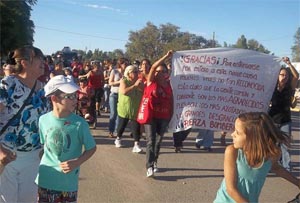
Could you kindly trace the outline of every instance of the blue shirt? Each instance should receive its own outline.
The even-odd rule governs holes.
[[[245,155],[241,149],[238,149],[238,156],[236,161],[238,178],[237,183],[237,187],[239,191],[250,203],[257,202],[262,188],[264,184],[266,178],[271,168],[272,164],[271,160],[265,161],[264,160],[260,167],[254,168],[248,165]],[[224,178],[217,193],[216,200],[215,198],[214,203],[233,203],[235,202],[228,194],[226,190],[226,184]]]
[[[7,76],[1,80],[0,85],[0,103],[5,107],[0,116],[0,130],[9,122],[9,124],[5,131],[0,136],[0,142],[7,147],[11,149],[15,148],[19,151],[26,152],[38,149],[40,148],[40,144],[38,128],[38,120],[41,115],[45,113],[50,111],[51,106],[49,101],[44,95],[44,91],[42,82],[37,81],[35,90],[31,97],[25,105],[24,109],[20,113],[18,117],[13,120],[12,121],[12,117],[17,113],[24,103],[28,97],[31,91],[31,89],[26,86],[22,83],[14,76]]]

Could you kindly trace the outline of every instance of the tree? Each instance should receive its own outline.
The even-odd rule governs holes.
[[[195,35],[188,32],[180,32],[179,27],[169,23],[160,25],[159,28],[150,22],[147,22],[146,27],[136,32],[130,31],[129,36],[129,41],[126,45],[126,53],[130,60],[137,59],[147,58],[151,61],[156,60],[169,50],[171,49],[176,51],[181,50],[189,50],[212,47],[210,41],[205,39],[204,37]]]
[[[115,58],[118,59],[116,58],[126,57],[124,53],[121,49],[115,49],[112,54],[110,58]]]
[[[240,35],[242,36],[239,38],[234,46],[235,48],[248,49],[247,42],[247,40],[244,35]]]
[[[93,55],[93,52],[90,50],[89,49],[86,53],[86,57],[85,55],[86,58],[84,59],[91,59]]]
[[[260,43],[256,40],[255,39],[251,39],[247,41],[246,37],[244,35],[240,35],[242,36],[237,40],[236,44],[231,47],[237,48],[246,49],[257,51],[268,54],[271,52],[267,49]]]
[[[129,34],[129,41],[130,42],[125,45],[127,49],[127,53],[130,58],[130,59],[143,58],[147,58],[151,60],[156,58],[161,55],[161,50],[159,42],[160,37],[160,33],[157,27],[151,23],[149,22],[148,22],[145,28],[141,29],[141,30],[136,32],[130,31]]]
[[[249,39],[247,43],[248,49],[257,51],[268,54],[271,52],[268,50],[261,44],[256,40],[254,39]]]
[[[4,1],[0,0],[0,25],[1,29],[0,34],[1,34],[0,49],[0,55],[2,56],[7,55],[8,52],[17,48],[24,45],[33,45],[34,23],[30,18],[31,6],[36,4],[37,0],[28,0],[8,1]]]
[[[295,62],[300,62],[300,28],[299,26],[294,36],[294,46],[292,46],[292,61]]]

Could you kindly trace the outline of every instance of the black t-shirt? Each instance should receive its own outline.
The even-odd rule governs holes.
[[[277,89],[277,87],[275,90],[272,97],[271,102],[271,107],[269,111],[269,115],[271,116],[275,123],[280,124],[281,124],[292,121],[291,120],[291,110],[290,112],[291,101],[292,91],[288,88],[285,87],[280,93]]]

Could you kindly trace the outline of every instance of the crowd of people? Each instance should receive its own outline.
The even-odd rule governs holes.
[[[96,151],[96,144],[90,132],[90,121],[97,121],[97,116],[101,118],[101,110],[109,114],[108,137],[114,139],[115,148],[122,147],[122,137],[126,127],[130,123],[131,134],[133,138],[132,153],[143,153],[140,143],[141,136],[146,133],[146,158],[145,165],[147,177],[152,177],[159,171],[158,164],[161,143],[166,132],[173,113],[173,91],[170,81],[172,49],[152,64],[148,59],[137,60],[132,62],[126,58],[120,58],[116,60],[107,59],[102,62],[96,60],[83,62],[79,57],[74,57],[72,62],[67,67],[61,57],[53,58],[44,56],[41,50],[32,46],[23,46],[10,53],[6,62],[2,67],[4,74],[0,84],[0,202],[77,202],[78,180],[80,165],[89,159]],[[292,98],[299,75],[288,58],[284,56],[283,60],[288,66],[280,69],[278,80],[270,104],[270,112],[250,112],[239,115],[235,122],[235,130],[231,135],[233,139],[233,144],[227,146],[225,151],[224,168],[224,179],[214,202],[257,202],[259,195],[268,172],[272,170],[278,175],[300,187],[300,181],[290,173],[290,159],[289,150],[291,131],[291,114]],[[213,131],[200,129],[194,145],[198,148],[210,151],[213,144]],[[189,130],[173,133],[175,153],[181,152],[183,148],[183,142],[191,131]],[[227,132],[222,132],[221,144],[226,146],[225,137]],[[257,183],[257,177],[262,177]],[[251,169],[257,169],[255,173]],[[287,136],[283,135],[282,130]]]

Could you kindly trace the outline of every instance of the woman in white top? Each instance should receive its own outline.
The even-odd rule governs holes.
[[[118,126],[118,116],[117,111],[118,95],[120,83],[121,78],[122,79],[125,69],[129,64],[129,63],[128,59],[124,58],[119,58],[117,62],[116,68],[111,71],[109,80],[109,84],[111,88],[111,92],[109,98],[110,113],[109,126],[109,137],[113,138],[114,136],[114,134],[112,133],[116,132],[116,126]]]

